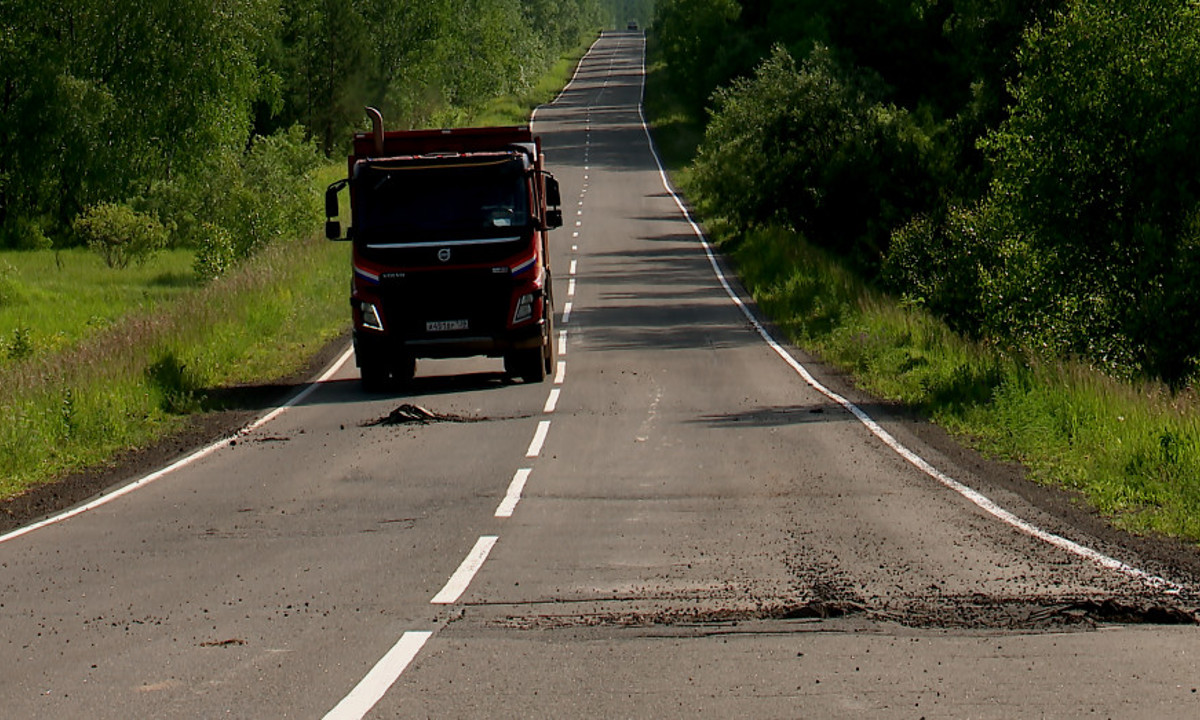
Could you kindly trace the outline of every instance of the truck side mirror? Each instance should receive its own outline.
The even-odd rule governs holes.
[[[561,199],[559,183],[554,176],[547,174],[545,178],[546,198],[546,202],[548,206],[557,206],[561,205]]]
[[[326,214],[325,233],[328,240],[343,240],[340,222],[335,219],[339,216],[338,192],[349,183],[345,178],[330,184],[326,190],[325,201],[325,210]]]
[[[547,172],[544,176],[545,197],[547,208],[545,212],[545,227],[549,229],[561,227],[563,223],[563,214],[560,208],[561,202],[561,195],[559,183],[555,177]]]

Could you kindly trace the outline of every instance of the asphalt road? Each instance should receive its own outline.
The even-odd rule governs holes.
[[[535,116],[550,165],[562,183],[567,222],[554,236],[555,295],[560,309],[560,371],[543,385],[506,382],[496,360],[421,361],[412,392],[388,396],[361,393],[352,362],[338,365],[293,406],[260,426],[87,512],[0,541],[0,716],[5,717],[844,717],[1200,717],[1200,632],[1169,620],[1187,619],[1196,594],[1188,566],[1109,531],[1049,492],[1031,490],[1015,472],[959,450],[936,431],[862,396],[794,350],[772,347],[722,285],[702,243],[663,183],[638,111],[643,73],[641,34],[613,32],[598,40],[564,95]],[[781,353],[800,359],[830,393],[815,388]]]

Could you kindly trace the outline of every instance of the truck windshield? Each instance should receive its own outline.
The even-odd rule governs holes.
[[[500,237],[529,224],[529,202],[523,162],[518,158],[506,157],[501,159],[417,159],[398,161],[377,161],[359,169],[357,177],[355,220],[356,231],[369,241],[385,235],[390,242],[418,242],[426,238]]]

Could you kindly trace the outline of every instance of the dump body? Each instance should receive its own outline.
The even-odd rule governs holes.
[[[540,382],[553,365],[553,305],[547,231],[561,224],[557,183],[544,169],[539,143],[528,127],[362,133],[355,136],[347,180],[332,184],[327,195],[329,236],[340,235],[337,213],[337,192],[348,184],[354,222],[346,236],[352,243],[353,276],[351,298],[357,364],[367,385],[412,378],[415,359],[474,356],[503,357],[509,375]]]

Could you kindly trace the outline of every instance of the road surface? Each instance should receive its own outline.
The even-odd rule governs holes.
[[[567,222],[552,238],[560,350],[558,373],[542,385],[506,381],[498,360],[421,361],[412,391],[391,395],[363,394],[352,362],[341,362],[283,413],[83,512],[0,540],[0,717],[272,717],[1165,717],[1200,717],[1200,632],[1187,624],[1196,581],[1160,553],[1146,552],[1004,469],[957,449],[935,430],[860,395],[795,350],[770,343],[728,286],[661,176],[640,116],[644,44],[639,33],[608,33],[594,45],[566,93],[535,116],[550,164],[562,183]]]

